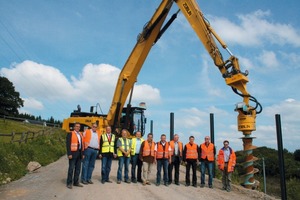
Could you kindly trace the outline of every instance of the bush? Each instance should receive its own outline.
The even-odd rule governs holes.
[[[293,178],[289,179],[286,183],[287,197],[287,199],[295,200],[299,200],[300,198],[300,193],[299,189],[300,187],[300,183],[299,179],[295,178]]]

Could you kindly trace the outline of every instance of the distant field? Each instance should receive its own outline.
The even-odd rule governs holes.
[[[17,133],[16,134],[14,140],[19,140],[23,132],[29,132],[27,131],[35,132],[48,131],[52,129],[52,127],[46,127],[42,125],[38,124],[34,124],[23,122],[16,121],[2,118],[1,120],[0,118],[0,135],[3,134],[10,134],[13,132]],[[0,136],[0,142],[10,142],[11,140],[11,136]]]

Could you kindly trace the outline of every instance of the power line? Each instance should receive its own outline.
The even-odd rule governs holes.
[[[28,59],[32,59],[31,58],[27,52],[20,43],[19,43],[11,32],[5,25],[0,18],[0,23],[4,28],[9,35],[13,40],[16,45],[20,48]],[[18,54],[17,55],[16,51],[14,51],[10,44],[7,43],[3,37],[2,39],[7,45],[15,54],[20,60],[22,60]]]

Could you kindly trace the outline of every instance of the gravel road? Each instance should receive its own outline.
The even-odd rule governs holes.
[[[198,187],[185,187],[184,183],[185,175],[185,167],[181,165],[180,180],[180,186],[173,184],[168,187],[163,185],[155,186],[156,166],[154,166],[151,175],[151,185],[144,186],[140,183],[134,184],[135,183],[128,184],[124,182],[120,184],[116,184],[116,178],[118,163],[115,159],[113,162],[110,178],[114,183],[109,183],[101,184],[100,179],[100,170],[101,160],[96,160],[96,167],[93,174],[93,180],[94,184],[85,185],[81,188],[75,187],[71,190],[67,188],[65,183],[67,174],[68,161],[66,156],[63,156],[57,161],[47,166],[40,168],[35,172],[31,173],[16,181],[0,187],[0,199],[3,200],[50,200],[54,199],[69,200],[84,200],[115,199],[129,200],[130,199],[165,200],[163,199],[173,200],[194,199],[217,200],[215,199],[230,200],[267,199],[274,199],[259,192],[245,189],[239,186],[232,185],[232,191],[228,192],[221,190],[221,184],[219,180],[214,180],[214,189],[207,188],[199,188],[200,177],[199,179],[200,173],[197,171],[198,183]]]

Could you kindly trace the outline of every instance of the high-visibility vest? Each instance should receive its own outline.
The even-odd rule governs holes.
[[[232,148],[228,147],[230,151],[230,154],[227,167],[227,171],[229,172],[233,172],[234,170],[234,168],[236,164],[236,157],[235,153]],[[217,163],[218,162],[219,169],[224,170],[225,163],[224,154],[224,147],[219,150],[218,159]]]
[[[124,139],[123,138],[119,138],[120,142],[121,140],[121,145],[124,150],[125,150],[125,146]],[[123,155],[123,153],[122,152],[118,147],[117,152],[118,157],[124,156]],[[129,139],[126,139],[126,142],[127,150],[130,148],[129,143]],[[127,157],[130,157],[130,155],[129,153]]]
[[[201,159],[206,159],[207,156],[208,161],[213,161],[215,160],[214,153],[214,145],[213,143],[209,143],[209,144],[207,147],[205,143],[203,143],[203,145],[202,143],[200,147],[201,149]]]
[[[107,134],[102,134],[102,142],[103,140],[101,152],[104,153],[114,153],[114,147],[115,139],[115,135],[113,134],[111,134],[110,143],[107,136]]]
[[[146,139],[143,143],[144,143],[143,150],[143,157],[148,156],[154,156],[155,143],[153,142],[151,142],[151,150],[150,147],[149,143]]]
[[[74,131],[72,131],[71,134],[71,142],[70,146],[71,144],[70,148],[72,152],[73,150],[73,152],[78,150],[79,145],[78,136],[77,138],[77,133]],[[81,140],[81,147],[82,145],[81,150],[82,152],[84,149],[83,145],[82,141],[83,142],[82,138],[83,138],[82,134],[79,132]]]
[[[137,138],[132,138],[131,143],[131,155],[135,155],[136,151],[136,144]],[[142,145],[142,143],[144,140],[145,139],[141,138],[140,137],[141,143]]]
[[[170,155],[171,156],[173,156],[175,149],[175,144],[174,140],[173,140],[169,142],[171,148]],[[178,142],[178,147],[179,155],[177,156],[182,156],[183,145],[181,141],[180,143],[178,140],[177,144]]]
[[[84,145],[85,149],[88,148],[89,145],[92,137],[92,131],[91,129],[87,129],[84,134]],[[98,136],[98,140],[99,146],[100,144],[99,140],[100,142],[101,133],[98,131],[96,131],[96,132]]]
[[[156,157],[158,159],[164,159],[162,158],[166,159],[169,158],[169,144],[167,141],[164,146],[160,143],[162,142],[157,142],[157,146]]]
[[[195,143],[192,144],[192,145],[189,143],[188,143],[184,146],[186,146],[186,159],[198,159],[198,147],[197,149],[198,145]]]

